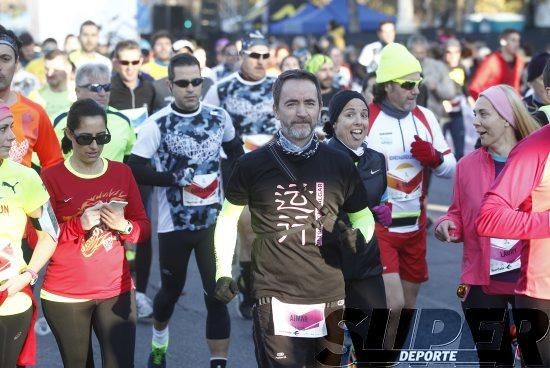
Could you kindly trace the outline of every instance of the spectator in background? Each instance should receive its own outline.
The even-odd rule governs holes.
[[[26,65],[25,70],[37,77],[40,82],[42,86],[46,83],[46,73],[44,65],[44,56],[51,51],[55,50],[58,48],[56,40],[52,38],[48,38],[43,41],[41,48],[42,55],[39,57],[32,60]]]
[[[293,55],[289,55],[283,59],[280,65],[280,69],[282,73],[283,72],[287,70],[297,69],[301,69],[300,61],[299,60],[296,56]]]
[[[77,99],[74,90],[74,85],[68,86],[73,72],[73,68],[66,54],[62,51],[56,49],[47,53],[44,57],[45,72],[47,84],[38,90],[31,93],[29,98],[43,107],[51,120],[58,116],[61,113],[68,110],[73,102]]]
[[[357,49],[353,45],[349,45],[351,46],[346,47],[344,54],[345,61],[349,66],[352,78],[351,89],[355,90],[359,90],[363,82],[369,73],[367,73],[365,67],[359,63]]]
[[[328,27],[328,35],[335,47],[337,47],[342,53],[346,46],[345,37],[345,28],[334,19],[329,22]]]
[[[449,100],[455,97],[457,93],[455,86],[449,75],[449,69],[443,62],[434,59],[429,56],[429,43],[423,35],[417,34],[411,36],[407,42],[407,47],[412,54],[420,61],[422,67],[423,83],[427,88],[427,102],[426,107],[433,112],[441,126],[449,119],[443,105],[443,100]]]
[[[207,54],[205,48],[199,47],[194,50],[193,54],[199,62],[201,67],[201,74],[204,79],[202,86],[203,92],[202,90],[203,97],[210,87],[210,86],[214,84],[216,80],[216,76],[213,70],[207,66]]]
[[[547,125],[550,120],[550,104],[546,104],[545,106],[541,106],[538,110],[534,115],[535,119],[542,125]],[[550,100],[550,61],[547,62],[542,75],[544,88],[545,89],[544,93],[547,100]]]
[[[334,46],[329,49],[329,56],[332,60],[334,65],[333,66],[334,77],[333,84],[341,88],[348,89],[352,86],[351,85],[352,77],[350,68],[345,62],[342,51],[339,47]]]
[[[543,74],[544,68],[550,58],[550,53],[546,52],[542,52],[533,57],[530,61],[527,67],[527,81],[530,88],[530,93],[522,100],[531,114],[535,114],[540,107],[550,104],[550,99],[547,95],[543,79]]]
[[[216,65],[222,63],[223,61],[223,56],[222,52],[224,47],[231,42],[226,38],[221,38],[216,41],[215,45],[216,61]]]
[[[444,49],[444,60],[449,69],[449,77],[454,82],[455,90],[455,95],[452,99],[443,101],[444,106],[449,118],[448,122],[443,127],[443,133],[445,136],[447,131],[450,131],[453,142],[455,158],[458,160],[464,155],[465,135],[465,130],[463,112],[463,106],[467,106],[466,94],[467,76],[466,71],[461,62],[461,56],[462,48],[460,42],[453,38],[449,38],[445,44]]]
[[[153,79],[148,75],[140,71],[142,64],[141,50],[139,44],[132,40],[118,42],[115,46],[113,64],[115,72],[111,79],[112,90],[110,95],[109,104],[117,109],[134,109],[143,107],[147,108],[148,114],[152,113],[154,98],[155,94],[153,86]]]
[[[20,42],[13,32],[0,26],[0,100],[4,101],[10,108],[13,118],[13,131],[15,135],[15,140],[12,145],[9,154],[9,158],[14,161],[30,167],[33,152],[37,153],[41,166],[45,168],[62,161],[61,149],[54,132],[50,120],[42,107],[11,89],[11,85],[18,63]]]
[[[83,65],[89,63],[98,63],[106,65],[111,70],[112,68],[111,61],[106,57],[102,55],[97,51],[99,46],[99,36],[100,28],[97,24],[90,20],[86,20],[80,27],[80,30],[78,38],[82,48],[69,54],[70,61],[74,64],[77,69]]]
[[[23,67],[26,67],[28,63],[32,60],[40,57],[40,53],[36,51],[36,46],[33,38],[31,34],[27,32],[23,32],[19,37],[22,45],[20,49],[20,61]]]
[[[153,60],[150,61],[142,66],[142,71],[152,76],[156,80],[168,77],[168,64],[171,56],[172,46],[172,35],[167,31],[159,31],[151,36],[151,41],[153,52]]]
[[[311,55],[308,48],[308,44],[306,38],[303,36],[297,36],[293,38],[291,46],[292,52],[299,60],[301,65],[304,65]]]
[[[290,49],[287,45],[283,44],[273,45],[270,49],[271,58],[270,59],[270,65],[268,69],[267,68],[267,73],[274,76],[278,76],[281,73],[280,66],[283,60],[291,53]]]
[[[499,35],[500,50],[494,52],[481,61],[472,78],[469,88],[469,92],[472,98],[477,99],[480,92],[492,86],[499,84],[507,84],[513,87],[519,93],[521,93],[520,89],[521,85],[521,77],[524,65],[524,60],[518,55],[521,37],[519,31],[512,29],[506,29]]]
[[[363,81],[363,83],[361,89],[361,93],[365,98],[367,102],[367,106],[368,105],[374,100],[374,87],[376,83],[376,73],[371,71]]]
[[[71,54],[73,52],[81,49],[81,46],[77,36],[76,36],[72,34],[69,34],[65,37],[63,49],[67,54]]]
[[[334,75],[333,68],[334,64],[330,57],[322,54],[314,54],[307,62],[304,67],[305,70],[315,75],[319,80],[321,88],[323,107],[327,110],[330,101],[334,94],[336,94],[341,88],[333,86]]]
[[[228,43],[221,49],[221,62],[216,66],[212,69],[216,75],[216,81],[218,81],[233,73],[238,70],[240,65],[239,60],[239,54],[236,45],[233,43]]]
[[[368,44],[363,48],[358,59],[359,63],[366,67],[367,72],[372,72],[376,70],[378,66],[380,57],[380,53],[383,47],[388,44],[394,42],[396,34],[395,22],[388,20],[379,23],[377,30],[378,41]]]
[[[110,69],[104,64],[88,63],[77,69],[75,81],[76,85],[75,89],[77,100],[91,98],[106,110],[107,118],[107,123],[112,139],[110,143],[105,146],[101,153],[102,157],[106,158],[113,161],[123,162],[125,157],[129,155],[136,139],[135,133],[127,117],[114,108],[109,106],[110,93],[111,89],[111,76]],[[60,142],[66,136],[67,118],[68,112],[64,112],[56,117],[53,121],[55,132]]]

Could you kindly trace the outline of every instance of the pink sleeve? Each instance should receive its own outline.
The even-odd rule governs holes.
[[[452,221],[456,226],[456,234],[458,238],[458,242],[463,242],[463,227],[461,211],[460,188],[460,172],[461,165],[457,165],[455,175],[453,189],[452,202],[446,214],[437,219],[434,229],[442,222],[446,220]]]
[[[541,181],[547,157],[542,158],[532,149],[528,145],[522,144],[512,151],[506,165],[493,186],[485,196],[481,207],[480,214],[476,221],[477,230],[479,235],[513,239],[538,239],[550,237],[550,219],[549,212],[531,212],[531,194]]]

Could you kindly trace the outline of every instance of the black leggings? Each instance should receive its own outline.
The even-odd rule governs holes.
[[[103,368],[130,368],[134,366],[134,358],[136,327],[136,315],[135,296],[133,291],[107,299],[73,303],[55,302],[42,299],[42,306],[45,317],[56,339],[65,368],[93,367],[93,359],[91,351],[91,335],[92,327],[97,337],[100,345]]]
[[[33,311],[32,305],[27,311],[18,314],[6,316],[0,316],[0,367],[15,367],[20,353],[28,333]]]
[[[177,231],[159,234],[159,257],[162,285],[154,300],[154,319],[160,322],[165,322],[169,320],[185,284],[187,270],[191,252],[195,250],[195,257],[205,293],[204,298],[207,310],[206,331],[206,338],[216,340],[230,338],[230,322],[229,315],[226,305],[213,297],[215,286],[215,275],[216,271],[213,239],[214,231],[214,226],[207,229],[196,231]]]
[[[151,237],[148,240],[142,243],[138,244],[136,248],[135,269],[136,291],[143,293],[146,293],[146,291],[150,274],[150,270],[152,261],[152,250]],[[139,187],[143,204],[147,212],[149,218],[152,218],[151,209],[150,205],[153,193],[153,187],[145,185],[140,185]]]
[[[550,334],[549,330],[550,312],[550,300],[537,299],[523,295],[516,295],[516,310],[514,310],[514,318],[517,322],[517,330],[518,342],[520,346],[523,360],[527,367],[550,367]]]
[[[372,318],[372,314],[373,309],[387,309],[385,289],[382,275],[380,275],[358,280],[345,280],[346,294],[346,301],[345,320],[350,322],[347,324],[352,340],[358,367],[365,367],[369,366],[369,362],[372,358],[364,348],[364,346],[367,336],[369,323],[365,317]]]
[[[469,287],[469,290],[465,300],[462,303],[462,308],[476,347],[480,367],[494,367],[496,362],[497,367],[513,367],[515,359],[510,333],[510,321],[509,304],[513,307],[515,303],[513,295],[491,295],[484,293],[481,286],[474,285]],[[494,321],[492,324],[486,321]]]

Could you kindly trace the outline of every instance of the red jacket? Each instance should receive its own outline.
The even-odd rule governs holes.
[[[516,55],[513,68],[510,67],[508,63],[503,57],[500,51],[496,51],[485,58],[478,67],[476,72],[473,77],[469,86],[469,93],[474,99],[478,98],[479,94],[489,87],[500,84],[507,84],[511,86],[520,94],[521,75],[524,67],[524,62],[522,58]]]
[[[521,274],[515,292],[536,298],[550,300],[550,144],[550,126],[546,126],[521,141],[512,151],[503,170],[485,197],[481,207],[480,214],[476,222],[478,233],[485,236],[514,239],[531,239],[525,242],[521,257]]]
[[[443,220],[451,220],[456,226],[456,233],[459,241],[464,243],[462,262],[462,269],[460,282],[470,285],[489,285],[490,279],[489,275],[490,265],[490,238],[478,236],[475,226],[475,221],[478,216],[484,194],[488,191],[495,179],[495,166],[492,158],[485,148],[479,148],[461,159],[457,165],[454,181],[452,202],[447,214],[439,218],[436,222],[436,228]]]

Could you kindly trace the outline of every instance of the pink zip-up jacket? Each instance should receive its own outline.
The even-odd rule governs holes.
[[[464,245],[460,282],[469,285],[490,285],[490,237],[480,237],[477,233],[475,226],[475,221],[478,216],[484,194],[489,190],[495,179],[495,167],[493,159],[485,148],[479,148],[461,159],[456,166],[453,191],[452,202],[447,214],[436,220],[435,228],[444,220],[451,220],[456,226],[456,235]]]
[[[520,278],[516,287],[516,293],[522,294],[536,298],[550,300],[550,147],[550,126],[546,126],[522,140],[512,151],[509,156],[505,167],[483,200],[479,216],[476,222],[478,233],[485,236],[514,239],[532,239],[524,242],[521,258],[522,265]]]

